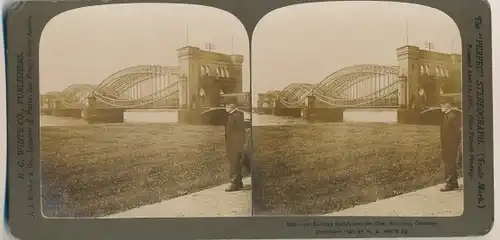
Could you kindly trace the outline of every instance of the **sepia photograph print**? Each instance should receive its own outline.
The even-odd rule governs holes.
[[[65,12],[52,19],[43,30],[40,45],[40,102],[42,198],[42,214],[48,218],[101,218],[196,217],[234,217],[251,215],[250,160],[249,162],[251,116],[250,112],[249,41],[244,27],[238,19],[228,12],[206,6],[160,3],[137,3],[133,4],[113,4],[80,8]]]
[[[252,116],[254,161],[252,172],[253,188],[253,213],[260,216],[273,215],[386,216],[438,216],[460,216],[463,211],[462,171],[461,42],[459,29],[451,18],[437,9],[415,4],[387,2],[350,1],[345,2],[311,3],[285,7],[271,12],[258,22],[252,37],[252,101],[255,111]]]

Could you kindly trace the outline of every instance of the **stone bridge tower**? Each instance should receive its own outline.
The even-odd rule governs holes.
[[[418,89],[424,89],[427,105],[438,105],[439,97],[444,94],[452,95],[456,97],[460,96],[462,79],[461,74],[462,59],[460,54],[452,54],[436,52],[425,50],[415,46],[404,46],[397,49],[397,56],[401,73],[405,80],[400,88],[399,102],[400,108],[409,108],[414,96],[418,94]],[[457,103],[462,99],[456,99]]]
[[[230,55],[202,50],[196,47],[187,46],[177,50],[178,54],[179,66],[181,73],[186,79],[180,88],[179,95],[179,103],[181,109],[195,109],[201,107],[214,107],[218,106],[221,98],[221,94],[242,93],[242,71],[243,55]]]
[[[461,55],[436,52],[421,49],[415,46],[404,46],[397,49],[397,53],[402,81],[400,81],[399,96],[398,122],[402,123],[421,124],[440,124],[442,116],[440,111],[432,111],[422,115],[422,111],[428,107],[434,107],[438,105],[441,97],[445,95],[453,97],[455,106],[461,107],[462,70],[461,72],[462,62]],[[423,89],[423,96],[418,92]]]

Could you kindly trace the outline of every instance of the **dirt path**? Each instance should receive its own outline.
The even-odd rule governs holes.
[[[251,195],[250,178],[245,178],[244,183],[245,187],[243,191],[231,192],[228,193],[223,190],[227,187],[227,184],[215,187],[191,194],[154,204],[144,206],[120,213],[111,215],[103,218],[130,218],[153,217],[226,217],[251,216]]]
[[[453,216],[458,216],[462,214],[463,210],[464,197],[462,189],[450,192],[440,192],[440,188],[444,185],[440,184],[441,185],[434,186],[410,193],[405,194],[395,197],[367,204],[354,207],[337,212],[326,214],[328,216],[438,216],[442,217]],[[463,179],[458,179],[461,187],[463,183]]]

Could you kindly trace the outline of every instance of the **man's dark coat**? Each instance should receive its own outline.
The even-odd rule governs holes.
[[[462,116],[460,111],[453,109],[448,112],[444,114],[443,121],[441,125],[441,152],[445,167],[445,181],[450,184],[457,184],[457,161],[460,156],[459,152],[462,139],[462,129],[461,131],[462,123]]]
[[[229,114],[229,115],[225,130],[226,151],[230,166],[230,172],[231,182],[236,184],[240,184],[242,176],[241,171],[241,157],[243,157],[244,150],[244,146],[246,141],[246,134],[245,127],[244,114],[240,111],[236,110]]]

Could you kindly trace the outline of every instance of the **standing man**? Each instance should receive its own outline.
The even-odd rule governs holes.
[[[245,123],[246,139],[243,152],[242,161],[242,165],[246,170],[249,173],[251,173],[251,163],[252,155],[251,157],[252,144],[251,131],[252,127],[251,123],[251,119],[245,119],[244,121]]]
[[[246,132],[245,127],[244,114],[236,108],[237,102],[237,98],[230,98],[228,103],[226,106],[226,110],[229,114],[228,119],[225,130],[226,153],[229,161],[230,169],[230,186],[224,191],[230,192],[239,190],[243,188],[242,175],[242,170],[241,157],[243,157],[244,151],[244,147],[246,140]]]
[[[444,162],[445,174],[445,186],[440,190],[444,192],[452,191],[458,188],[457,173],[457,161],[460,156],[459,152],[462,139],[462,115],[460,110],[452,107],[453,98],[445,98],[441,100],[440,105],[441,109],[444,114],[443,120],[441,126],[441,154]]]

